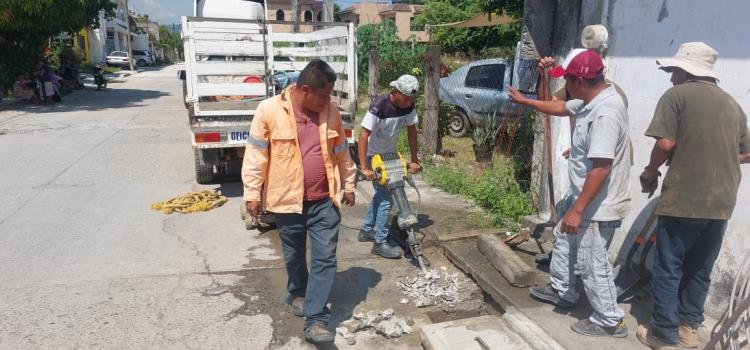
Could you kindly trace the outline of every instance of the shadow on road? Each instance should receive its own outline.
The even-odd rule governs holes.
[[[354,308],[361,303],[367,300],[367,296],[370,290],[378,285],[382,278],[381,273],[367,267],[352,267],[344,271],[337,272],[336,279],[333,290],[329,298],[332,302],[332,313],[331,326],[337,325],[341,322],[352,318]]]

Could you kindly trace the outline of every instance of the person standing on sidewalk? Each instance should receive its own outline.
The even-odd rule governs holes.
[[[643,192],[652,195],[658,187],[659,167],[670,160],[656,209],[658,220],[651,286],[653,312],[649,327],[641,325],[636,333],[640,341],[653,349],[677,349],[677,343],[687,348],[695,348],[701,345],[696,331],[704,321],[703,308],[710,284],[710,275],[719,253],[726,228],[735,206],[741,175],[740,164],[750,162],[750,132],[747,125],[747,117],[734,99],[719,87],[712,68],[719,54],[705,43],[694,42],[681,45],[674,58],[658,60],[659,68],[671,74],[672,87],[659,100],[652,121],[645,134],[656,139],[648,164],[640,177]]]
[[[407,74],[390,83],[392,89],[390,93],[378,96],[374,98],[361,124],[361,129],[359,137],[359,154],[362,173],[367,180],[373,180],[375,174],[370,163],[373,155],[396,152],[396,144],[401,130],[406,127],[411,154],[411,162],[409,166],[409,171],[415,174],[421,170],[418,159],[417,132],[416,126],[418,119],[415,109],[415,100],[419,90],[419,83],[416,77]],[[389,240],[390,229],[388,219],[392,204],[390,192],[377,182],[372,182],[375,192],[369,207],[362,227],[359,233],[359,242],[373,242],[372,253],[386,258],[397,259],[401,257],[401,250],[398,245],[392,244]]]
[[[617,304],[617,291],[614,285],[612,267],[608,259],[607,250],[616,231],[629,210],[630,199],[628,182],[631,156],[628,115],[622,99],[613,86],[605,81],[603,73],[604,67],[601,57],[594,49],[573,49],[562,65],[551,69],[550,74],[554,78],[564,77],[566,89],[573,101],[542,101],[530,99],[511,87],[510,97],[514,102],[532,107],[543,113],[551,115],[575,115],[575,121],[569,165],[570,188],[568,201],[572,203],[555,230],[555,245],[550,266],[550,285],[532,288],[530,292],[533,297],[560,307],[571,307],[577,303],[579,295],[575,289],[577,274],[582,278],[586,295],[595,312],[587,319],[581,320],[572,325],[573,331],[590,336],[626,337],[628,332],[624,322],[624,314]]]
[[[306,317],[303,332],[305,340],[316,343],[333,343],[335,335],[326,328],[332,315],[326,305],[334,282],[337,266],[336,254],[340,221],[340,204],[354,205],[356,167],[349,155],[347,141],[338,108],[329,100],[336,78],[334,70],[324,61],[316,59],[308,63],[301,73],[297,84],[284,90],[281,94],[261,102],[252,121],[242,169],[244,196],[248,212],[252,217],[258,217],[263,207],[275,215],[288,276],[287,288],[294,315]],[[306,260],[306,243],[308,236],[311,242],[311,266],[308,272]]]

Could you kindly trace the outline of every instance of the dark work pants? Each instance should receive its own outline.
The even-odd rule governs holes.
[[[288,275],[288,281],[287,288],[291,298],[298,297],[305,297],[304,313],[306,317],[304,328],[308,328],[314,323],[319,322],[327,325],[330,320],[330,311],[326,306],[335,278],[337,266],[336,252],[338,239],[340,219],[340,212],[331,199],[326,199],[321,201],[309,202],[303,202],[303,214],[275,214],[280,239],[282,243],[284,259]],[[306,243],[308,235],[311,243],[311,266],[308,272],[306,260]]]
[[[651,323],[654,336],[665,343],[677,345],[678,335],[678,327],[680,323],[696,327],[704,321],[703,308],[710,284],[710,275],[721,248],[722,241],[727,225],[727,220],[679,218],[675,217],[659,216],[651,285],[654,308]]]

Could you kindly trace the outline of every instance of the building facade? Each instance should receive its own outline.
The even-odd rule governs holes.
[[[339,12],[338,15],[343,22],[352,23],[356,26],[380,23],[387,20],[394,22],[397,29],[397,34],[400,39],[406,41],[426,42],[430,40],[426,31],[422,27],[414,26],[414,18],[425,8],[421,5],[374,3],[363,2],[351,6]]]

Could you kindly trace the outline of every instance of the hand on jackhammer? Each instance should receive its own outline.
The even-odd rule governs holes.
[[[642,188],[642,193],[649,193],[648,198],[651,198],[658,187],[658,179],[661,174],[658,170],[650,170],[646,167],[640,176],[640,181]]]
[[[260,201],[246,201],[245,203],[247,211],[250,216],[254,218],[258,218],[260,215],[262,210],[262,206]]]
[[[409,170],[411,174],[415,174],[419,173],[422,169],[421,165],[417,162],[413,162],[409,164]]]
[[[375,172],[369,169],[361,169],[360,171],[365,180],[372,181],[375,177]]]

